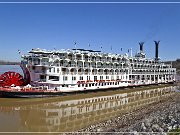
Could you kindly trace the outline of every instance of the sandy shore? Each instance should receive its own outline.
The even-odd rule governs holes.
[[[142,132],[140,133],[147,132],[151,133],[153,132],[162,133],[160,134],[165,134],[168,132],[172,131],[172,129],[175,129],[180,128],[180,92],[177,92],[172,95],[166,98],[162,99],[158,102],[150,104],[147,106],[142,107],[138,109],[125,114],[121,114],[117,117],[97,124],[96,125],[92,125],[86,128],[79,130],[79,132],[85,132],[83,133],[93,132],[95,133],[100,132],[105,134],[105,132],[110,132],[107,134],[111,134],[119,132],[132,132],[130,133],[135,134],[138,132]]]

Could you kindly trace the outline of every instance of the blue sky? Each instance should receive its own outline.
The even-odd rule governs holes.
[[[63,49],[69,49],[74,48],[74,41],[77,41],[77,48],[82,48],[86,49],[101,50],[102,45],[102,52],[123,53],[127,53],[128,48],[133,48],[133,53],[139,50],[138,42],[145,41],[144,47],[147,57],[154,58],[154,44],[153,40],[161,40],[159,54],[162,60],[176,60],[176,58],[180,58],[179,54],[180,46],[180,3],[175,4],[155,3],[151,4],[143,3],[139,4],[135,3],[126,4],[118,3],[104,4],[106,3],[92,4],[85,4],[87,3],[75,4],[72,3],[68,4],[47,4],[43,3],[39,4],[12,4],[14,3],[6,4],[0,3],[0,60],[16,61],[20,61],[20,57],[17,50],[20,49],[23,54],[25,54],[33,48],[54,49],[52,48]],[[124,50],[121,52],[121,47]],[[90,48],[89,48],[88,44],[90,44]]]

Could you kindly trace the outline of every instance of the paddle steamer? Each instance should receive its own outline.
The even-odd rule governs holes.
[[[50,51],[42,49],[33,49],[26,55],[22,56],[21,66],[23,70],[24,74],[24,78],[20,75],[18,73],[8,72],[2,75],[0,80],[1,91],[9,91],[2,88],[6,86],[10,86],[12,90],[12,85],[17,87],[19,85],[27,85],[23,87],[18,87],[19,93],[24,90],[31,89],[31,94],[34,91],[43,93],[46,92],[48,96],[52,91],[54,94],[74,92],[81,91],[92,91],[110,89],[114,89],[123,87],[127,87],[156,84],[165,83],[171,83],[175,81],[176,69],[172,68],[172,64],[166,64],[159,60],[158,53],[159,41],[155,41],[155,58],[152,59],[146,58],[146,55],[143,49],[143,42],[139,43],[140,47],[140,51],[134,55],[136,56],[129,55],[126,53],[125,55],[117,54],[106,53],[99,51],[82,49],[54,50]]]

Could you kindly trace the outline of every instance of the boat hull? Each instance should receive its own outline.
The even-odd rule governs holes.
[[[118,87],[104,88],[94,89],[79,91],[72,91],[66,92],[62,91],[58,91],[50,90],[52,91],[42,90],[36,90],[24,91],[12,90],[8,90],[1,88],[0,89],[0,97],[9,98],[36,98],[53,97],[67,95],[75,94],[80,93],[84,93],[95,92],[102,91],[106,92],[104,91],[114,90],[118,90],[122,89],[121,90],[129,88],[133,88],[138,87],[155,85],[168,84],[174,84],[174,82],[171,82],[167,83],[156,83],[152,84],[136,85],[131,85],[124,87]]]
[[[62,92],[47,92],[41,91],[43,92],[28,92],[14,91],[8,91],[0,90],[0,96],[6,98],[38,98],[49,97],[58,96],[62,95]]]

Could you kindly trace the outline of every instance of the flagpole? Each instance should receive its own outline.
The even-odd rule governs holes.
[[[77,44],[75,40],[74,44],[75,48],[75,58],[76,68],[77,70],[77,57],[76,56],[77,48],[76,44]]]
[[[77,45],[76,41],[74,42],[75,50],[77,50],[77,48],[76,43]]]
[[[132,57],[132,48],[130,48],[130,53],[131,55],[130,56]]]

